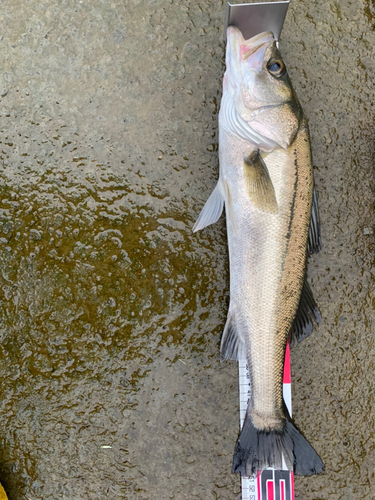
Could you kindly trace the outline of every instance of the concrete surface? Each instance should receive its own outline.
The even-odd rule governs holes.
[[[121,0],[0,2],[1,93],[0,130],[0,341],[0,478],[11,500],[183,499],[219,500],[239,499],[240,480],[229,472],[238,429],[237,364],[219,362],[219,343],[228,305],[228,261],[224,220],[194,236],[190,230],[218,175],[217,118],[224,67],[223,20],[224,5],[221,1]],[[294,1],[290,7],[280,45],[295,87],[310,123],[324,250],[310,261],[309,278],[324,320],[316,332],[292,351],[293,405],[296,422],[324,460],[327,472],[319,477],[295,479],[296,500],[367,500],[375,497],[374,346],[374,75],[375,9],[371,1]]]

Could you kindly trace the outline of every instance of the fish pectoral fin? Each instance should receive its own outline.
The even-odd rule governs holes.
[[[229,313],[224,329],[221,342],[221,361],[232,360],[238,360],[244,346],[244,342],[236,330],[233,319],[233,314]]]
[[[299,342],[305,339],[314,329],[314,323],[318,324],[321,322],[321,318],[318,307],[313,296],[311,289],[306,279],[305,279],[302,291],[299,305],[295,319],[290,332],[290,337],[291,345],[293,346],[295,342]]]
[[[209,225],[214,223],[218,220],[222,213],[224,204],[224,197],[222,193],[220,178],[218,183],[208,199],[198,217],[198,218],[193,227],[193,232],[199,231]]]
[[[267,167],[258,149],[244,159],[244,175],[246,190],[249,197],[253,204],[261,211],[269,213],[277,213],[278,210],[275,192]]]
[[[320,223],[316,191],[314,185],[313,195],[313,199],[311,215],[309,228],[307,249],[309,255],[316,253],[320,251],[322,247],[321,242]]]

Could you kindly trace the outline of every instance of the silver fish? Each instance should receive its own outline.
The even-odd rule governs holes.
[[[226,69],[223,85],[223,94],[219,117],[219,148],[220,176],[216,187],[206,203],[193,229],[197,231],[218,220],[225,204],[230,262],[230,305],[221,344],[221,360],[236,359],[246,354],[250,374],[251,394],[243,427],[235,449],[232,471],[248,476],[269,467],[282,468],[283,463],[296,474],[307,475],[323,472],[324,466],[318,455],[294,425],[284,403],[282,393],[282,381],[285,352],[288,337],[297,342],[308,335],[320,318],[316,303],[306,279],[306,263],[308,255],[319,250],[321,246],[317,203],[314,187],[310,142],[307,122],[297,98],[272,32],[264,32],[246,41],[237,28],[229,26],[227,36]]]

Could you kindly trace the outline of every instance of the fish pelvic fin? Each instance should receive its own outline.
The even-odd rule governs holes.
[[[266,165],[260,153],[259,149],[257,149],[244,159],[244,175],[246,190],[249,197],[253,204],[261,211],[269,213],[277,213],[278,209],[275,191]]]
[[[303,340],[313,332],[315,324],[319,324],[321,322],[321,318],[318,307],[313,296],[311,289],[306,279],[305,279],[302,290],[299,306],[290,333],[290,338],[291,346]]]
[[[220,217],[222,213],[224,205],[224,197],[222,191],[220,178],[218,183],[208,199],[198,217],[198,218],[193,227],[193,232],[196,232],[216,222]]]
[[[211,194],[198,217],[196,222],[193,227],[193,232],[196,232],[216,222],[220,218],[225,203],[226,212],[228,221],[232,226],[235,235],[237,233],[232,200],[227,180],[218,178],[219,180],[214,190]]]
[[[289,470],[291,470],[297,475],[309,475],[318,474],[324,471],[324,466],[320,458],[313,448],[296,427],[285,408],[285,424],[282,429],[274,430],[260,430],[255,427],[252,421],[251,416],[247,413],[244,424],[235,449],[232,467],[232,473],[239,473],[244,476],[252,476],[256,475],[258,471],[272,467],[276,469],[282,469],[282,465],[283,458]]]
[[[321,238],[320,223],[317,198],[315,186],[314,185],[313,194],[313,199],[311,215],[309,228],[307,250],[309,255],[316,253],[320,251],[322,247]]]
[[[233,360],[238,360],[242,351],[244,347],[244,342],[238,333],[235,327],[233,315],[229,312],[227,320],[224,329],[221,342],[221,354],[220,361]]]

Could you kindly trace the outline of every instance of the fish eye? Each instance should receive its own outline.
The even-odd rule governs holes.
[[[273,76],[280,77],[284,75],[285,71],[285,66],[282,61],[278,60],[271,60],[268,64],[268,70]]]

